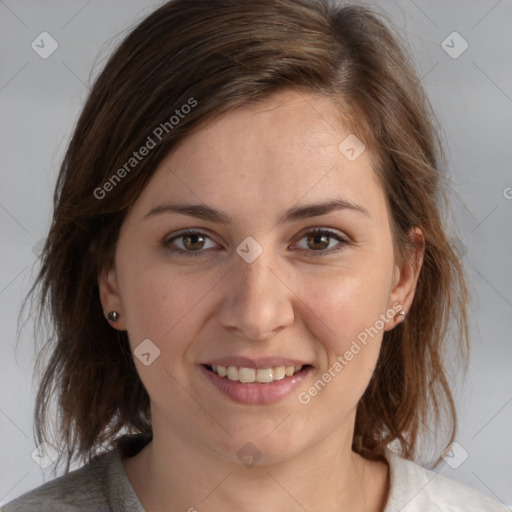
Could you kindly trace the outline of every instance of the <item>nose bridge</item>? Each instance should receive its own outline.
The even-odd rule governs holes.
[[[293,308],[290,299],[291,293],[278,277],[279,271],[277,260],[269,249],[264,249],[254,260],[246,259],[242,256],[235,262],[223,300],[220,316],[220,321],[226,328],[237,331],[239,335],[249,339],[266,339],[274,333],[293,322]],[[239,244],[242,248],[246,248],[243,244]]]

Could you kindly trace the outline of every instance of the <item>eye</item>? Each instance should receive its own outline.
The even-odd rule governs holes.
[[[310,249],[311,255],[315,256],[324,256],[332,254],[344,249],[350,242],[346,239],[336,232],[322,228],[315,228],[305,233],[300,240],[306,239],[307,246],[302,248],[306,250]],[[330,244],[333,240],[337,240],[338,244],[333,247],[329,248]]]
[[[207,234],[201,231],[193,230],[186,230],[164,240],[163,245],[172,252],[181,254],[185,256],[198,256],[205,252],[201,249],[213,249],[216,245]],[[322,228],[316,228],[310,230],[303,235],[300,240],[306,239],[307,247],[299,247],[300,248],[310,252],[312,256],[326,256],[337,252],[345,248],[350,242],[346,239],[336,232]],[[328,248],[335,239],[339,243],[333,247]],[[213,243],[213,246],[207,247],[207,240]],[[298,244],[294,245],[298,248]]]
[[[205,240],[212,240],[204,232],[191,230],[188,230],[165,240],[163,245],[173,252],[181,253],[187,256],[198,256],[202,251],[200,250],[205,248]],[[177,244],[179,248],[172,247],[173,242]],[[176,241],[180,241],[179,245]],[[181,247],[179,247],[181,243]]]

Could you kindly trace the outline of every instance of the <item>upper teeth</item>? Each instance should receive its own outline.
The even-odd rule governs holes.
[[[244,367],[211,365],[212,370],[221,377],[226,377],[230,380],[248,383],[253,382],[268,383],[285,378],[293,375],[300,370],[303,366],[281,366],[269,368],[257,369]]]

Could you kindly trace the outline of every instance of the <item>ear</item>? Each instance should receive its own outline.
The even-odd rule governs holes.
[[[401,308],[397,311],[403,310],[407,314],[412,304],[420,271],[422,266],[425,246],[425,243],[422,230],[418,227],[413,227],[409,233],[408,237],[412,245],[406,253],[404,260],[401,264],[396,264],[394,270],[392,287],[389,299],[389,307],[395,309],[392,305],[400,304]],[[394,321],[389,322],[385,330],[390,330],[404,318],[399,315]]]
[[[101,272],[98,278],[98,282],[100,298],[105,317],[113,328],[120,330],[126,330],[126,326],[125,317],[119,292],[117,281],[117,276],[115,266],[114,264],[110,268]],[[119,317],[116,323],[108,319],[108,313],[113,311],[118,312]]]

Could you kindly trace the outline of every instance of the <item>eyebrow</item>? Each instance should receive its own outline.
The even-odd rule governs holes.
[[[338,210],[348,210],[358,212],[370,217],[368,210],[362,206],[344,199],[333,199],[322,203],[310,204],[300,207],[294,207],[286,211],[277,222],[288,222],[300,220],[323,215]],[[190,216],[224,225],[228,225],[232,222],[228,214],[204,204],[193,204],[181,202],[167,202],[151,209],[145,216],[145,218],[160,214],[169,213],[176,213]]]

